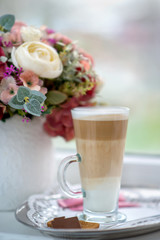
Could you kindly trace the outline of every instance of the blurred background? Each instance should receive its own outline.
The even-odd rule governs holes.
[[[46,25],[58,32],[60,32],[77,41],[79,45],[94,57],[95,61],[95,69],[103,81],[104,85],[97,97],[97,101],[106,102],[110,105],[123,105],[131,108],[126,146],[126,151],[136,153],[160,154],[160,0],[69,0],[65,1],[61,0],[0,0],[0,15],[8,13],[14,14],[17,20],[23,21],[30,25],[38,27],[42,25]],[[57,138],[54,141],[55,147],[62,146],[69,148],[75,147],[75,141],[66,144],[63,139]]]

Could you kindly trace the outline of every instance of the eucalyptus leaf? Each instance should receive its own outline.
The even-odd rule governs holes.
[[[38,100],[34,99],[30,99],[29,103],[24,104],[24,109],[29,113],[35,116],[40,116],[41,114],[41,106]]]
[[[22,101],[23,101],[25,97],[30,97],[31,95],[31,90],[29,88],[22,86],[20,86],[17,93],[17,100],[21,102]]]
[[[56,44],[61,46],[65,46],[66,45],[62,42],[58,41]]]
[[[15,18],[14,15],[8,14],[1,16],[0,19],[0,25],[4,32],[10,31],[15,22]]]
[[[24,108],[23,104],[24,106],[24,102],[23,101],[21,102],[17,100],[17,95],[15,96],[13,96],[10,100],[8,104],[10,107],[17,109],[23,109]]]
[[[47,95],[47,102],[52,105],[58,105],[62,103],[67,99],[67,95],[58,91],[54,90],[53,91],[49,91]]]
[[[1,56],[0,59],[1,62],[5,63],[7,61],[7,57],[3,56]]]
[[[46,96],[40,92],[35,90],[32,90],[31,92],[32,96],[31,94],[31,99],[35,99],[39,101],[41,104],[46,100]]]

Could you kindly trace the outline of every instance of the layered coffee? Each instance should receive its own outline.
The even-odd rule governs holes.
[[[80,164],[79,163],[82,186],[85,194],[84,203],[84,208],[92,212],[110,212],[114,211],[117,205],[117,201],[120,187],[120,183],[124,150],[128,119],[126,115],[121,114],[105,115],[105,114],[98,115],[85,117],[74,118],[74,126],[76,139],[77,151],[81,156],[82,160]]]

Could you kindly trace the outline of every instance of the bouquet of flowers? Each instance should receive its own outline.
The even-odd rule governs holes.
[[[15,22],[15,16],[8,14],[0,17],[0,120],[4,121],[16,114],[22,116],[22,122],[28,122],[34,117],[45,116],[44,129],[51,136],[61,136],[70,141],[74,136],[73,126],[70,109],[79,106],[87,106],[95,104],[90,101],[95,95],[99,81],[98,77],[93,70],[93,60],[91,56],[81,49],[71,40],[67,37],[45,26],[41,26],[39,29],[21,22]]]

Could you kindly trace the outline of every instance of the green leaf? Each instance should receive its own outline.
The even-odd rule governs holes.
[[[31,99],[35,99],[39,101],[41,104],[46,100],[46,96],[40,92],[38,91],[32,90],[31,92],[32,96],[31,94]]]
[[[15,18],[14,15],[8,14],[1,16],[0,18],[0,22],[1,30],[2,28],[4,32],[10,31],[15,22]]]
[[[65,51],[71,51],[73,48],[73,44],[72,43],[67,45],[66,44]]]
[[[58,91],[54,90],[53,91],[49,91],[47,95],[47,102],[52,105],[58,105],[62,103],[67,99],[67,95]]]
[[[20,116],[24,116],[24,111],[19,109],[18,112],[18,113]]]
[[[41,106],[38,100],[34,99],[30,99],[30,102],[26,104],[24,104],[24,109],[29,113],[35,116],[40,116],[41,114]]]
[[[74,82],[78,83],[82,83],[82,80],[78,78],[76,78],[75,77]]]
[[[17,100],[17,95],[15,96],[13,96],[10,100],[8,104],[9,106],[15,109],[23,109],[24,107],[24,102],[21,102]]]
[[[17,93],[17,100],[21,102],[22,101],[23,101],[25,97],[30,97],[31,93],[31,90],[29,88],[22,86],[20,86]]]
[[[54,109],[54,106],[50,106],[46,108],[48,109],[47,110],[43,112],[42,111],[42,115],[44,115],[51,114],[53,109]]]
[[[0,34],[4,32],[4,28],[0,25]]]

